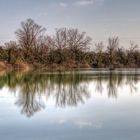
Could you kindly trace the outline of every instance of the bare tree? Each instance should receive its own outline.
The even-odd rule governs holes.
[[[49,37],[47,36],[40,36],[37,41],[32,50],[33,57],[32,55],[33,58],[31,58],[35,61],[33,62],[46,63],[49,51]]]
[[[104,46],[103,42],[98,42],[100,43],[95,44],[97,55],[97,63],[98,67],[101,67],[102,63],[102,58]]]
[[[20,46],[24,50],[25,58],[26,60],[30,54],[30,52],[33,47],[36,43],[41,35],[44,33],[45,30],[46,29],[41,26],[37,24],[31,19],[27,19],[26,21],[21,23],[21,28],[16,31],[17,38]]]
[[[79,29],[68,29],[68,48],[70,49],[71,53],[71,59],[75,61],[79,61],[77,62],[81,61],[78,59],[82,58],[79,56],[83,53],[81,52],[87,52],[85,51],[89,50],[91,43],[91,38],[85,35],[87,34],[84,32],[81,33],[77,30]]]
[[[13,41],[9,41],[11,42],[5,43],[5,46],[7,50],[7,56],[8,58],[7,59],[8,63],[14,63],[16,60],[18,56],[18,54],[17,43]]]
[[[138,47],[138,45],[133,43],[132,41],[130,44],[129,50],[127,50],[127,63],[130,67],[130,65],[135,65],[135,55],[137,51]]]
[[[67,46],[67,29],[65,28],[59,28],[61,29],[56,29],[55,36],[53,38],[54,40],[53,45],[54,43],[54,47],[57,51],[57,56],[58,54],[57,58],[58,58],[57,62],[59,63],[63,63],[65,59],[65,55],[63,53],[64,50]]]
[[[80,61],[80,57],[81,53],[87,51],[89,47],[91,42],[91,38],[86,36],[85,37],[85,32],[80,33],[77,29],[73,29],[59,28],[61,29],[56,29],[56,32],[54,37],[53,38],[54,42],[54,46],[57,51],[57,55],[59,55],[59,59],[58,63],[62,63],[66,60],[69,59],[67,60],[72,60],[76,62],[76,61],[78,62]]]
[[[119,46],[119,41],[118,37],[112,37],[114,38],[109,38],[108,41],[108,45],[107,49],[109,54],[109,60],[110,68],[114,68],[114,63],[116,56],[115,55],[115,51]]]

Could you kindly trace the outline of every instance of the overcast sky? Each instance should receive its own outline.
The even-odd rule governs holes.
[[[20,22],[26,20],[27,18],[31,18],[35,20],[39,24],[47,28],[48,34],[53,34],[55,27],[70,27],[79,28],[80,31],[85,31],[88,35],[92,37],[94,41],[106,40],[109,36],[119,36],[120,40],[124,43],[128,43],[131,41],[138,43],[140,42],[140,30],[139,32],[140,26],[140,0],[0,0],[0,42],[9,41],[7,40],[15,39],[15,35],[14,33],[20,26]]]

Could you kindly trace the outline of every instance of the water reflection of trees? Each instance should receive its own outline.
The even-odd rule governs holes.
[[[97,93],[102,93],[105,89],[106,88],[108,93],[108,97],[113,97],[117,98],[118,89],[119,87],[123,87],[125,85],[129,85],[131,93],[135,92],[136,88],[137,89],[136,85],[139,81],[139,77],[137,73],[129,74],[124,74],[120,72],[116,74],[116,73],[111,72],[106,74],[100,73],[96,74],[83,74],[72,72],[68,74],[60,73],[54,73],[56,74],[48,73],[22,73],[19,72],[15,73],[9,73],[2,76],[0,76],[0,88],[7,87],[8,87],[11,92],[17,93],[17,100],[15,104],[20,107],[21,107],[21,113],[25,114],[29,117],[33,115],[34,113],[44,109],[45,105],[44,104],[44,98],[47,102],[52,97],[58,107],[76,106],[80,103],[84,103],[87,99],[89,99],[91,94],[90,90],[88,90],[89,83],[93,84],[95,88],[95,89],[92,90],[99,92]]]
[[[33,115],[35,112],[39,111],[45,107],[43,101],[42,97],[45,97],[47,101],[51,96],[55,101],[56,105],[57,106],[61,107],[72,106],[76,106],[80,103],[84,103],[86,99],[90,97],[90,95],[88,91],[87,92],[87,87],[88,79],[84,76],[77,74],[67,74],[69,75],[61,74],[55,74],[57,75],[49,74],[28,73],[9,73],[11,74],[7,74],[4,76],[0,77],[1,84],[1,88],[5,86],[7,86],[11,92],[15,92],[18,91],[17,97],[18,97],[16,102],[15,104],[22,108],[21,113],[25,114],[29,117]],[[86,83],[83,82],[87,81],[86,82]]]
[[[78,74],[72,74],[68,75],[62,74],[55,75],[51,74],[52,75],[48,75],[49,81],[48,87],[49,89],[47,93],[48,98],[49,97],[52,96],[55,100],[56,106],[64,107],[67,106],[77,106],[78,103],[84,103],[85,97],[86,99],[90,97],[90,95],[87,89],[88,88],[88,84],[89,78],[88,80],[85,76]]]
[[[128,86],[130,91],[130,93],[132,93],[136,91],[137,90],[137,86],[136,85],[140,79],[140,75],[136,72],[130,73],[132,72],[125,73],[121,72],[121,71],[117,73],[115,73],[111,71],[112,72],[110,72],[106,74],[98,73],[95,79],[94,80],[95,84],[96,82],[96,89],[98,93],[102,93],[104,90],[103,85],[106,84],[106,87],[105,88],[107,89],[108,97],[112,97],[117,98],[118,90],[119,88],[123,88],[124,86]]]

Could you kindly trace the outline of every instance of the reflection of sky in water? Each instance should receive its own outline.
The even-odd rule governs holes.
[[[87,139],[88,140],[109,140],[140,140],[140,109],[139,111],[140,103],[140,80],[134,86],[138,88],[132,92],[131,87],[124,82],[121,86],[117,88],[117,98],[113,98],[108,95],[107,82],[104,81],[102,85],[103,90],[101,94],[97,88],[97,83],[93,81],[88,82],[87,91],[90,92],[90,98],[85,99],[85,104],[79,103],[76,107],[72,106],[60,107],[56,107],[55,101],[53,97],[48,98],[47,101],[45,95],[42,96],[42,101],[44,102],[45,108],[40,111],[35,113],[33,117],[28,118],[24,115],[21,115],[20,111],[21,107],[17,107],[16,103],[18,96],[18,90],[16,94],[15,94],[10,91],[6,86],[0,92],[0,139],[5,140],[38,140],[47,140],[45,139],[54,140],[72,140],[72,139],[76,140],[78,139],[83,140]]]

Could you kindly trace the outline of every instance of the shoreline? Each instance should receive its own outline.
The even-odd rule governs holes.
[[[50,65],[41,65],[41,64],[38,66],[31,64],[21,62],[23,63],[19,63],[11,64],[5,61],[0,61],[0,72],[7,71],[9,72],[12,71],[10,72],[15,71],[20,71],[24,72],[33,71],[39,71],[37,70],[42,71],[40,70],[45,71],[43,70],[48,71],[67,71],[80,70],[78,69],[84,70],[93,69],[91,70],[99,69],[103,70],[102,69],[106,70],[111,71],[118,69],[136,69],[140,68],[140,67],[136,66],[137,67],[132,66],[134,67],[127,66],[123,67],[112,67],[114,68],[106,67],[93,67],[89,65],[85,64],[82,64],[74,65],[74,67],[69,67],[65,65],[54,64]]]

